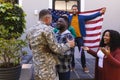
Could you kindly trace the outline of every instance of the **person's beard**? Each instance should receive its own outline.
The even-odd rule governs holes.
[[[64,27],[59,25],[57,28],[59,30],[63,30],[64,28]]]

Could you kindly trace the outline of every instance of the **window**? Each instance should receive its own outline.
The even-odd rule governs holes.
[[[80,0],[53,0],[53,9],[62,10],[70,11],[73,4],[74,6],[74,4],[78,5],[79,12],[80,10]]]

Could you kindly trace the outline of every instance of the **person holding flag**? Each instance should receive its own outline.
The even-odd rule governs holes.
[[[70,23],[74,28],[76,33],[76,36],[75,41],[78,47],[79,52],[81,52],[81,61],[82,67],[84,72],[88,73],[89,71],[89,70],[86,66],[86,62],[84,50],[80,47],[83,46],[84,46],[83,36],[84,38],[86,35],[85,22],[87,21],[95,18],[102,15],[102,13],[103,15],[106,9],[106,8],[101,9],[100,11],[94,14],[85,16],[83,15],[79,15],[78,12],[78,6],[77,5],[73,5],[71,9],[72,10],[72,14],[69,15],[69,19]],[[73,71],[75,67],[75,66],[74,64],[72,67]]]

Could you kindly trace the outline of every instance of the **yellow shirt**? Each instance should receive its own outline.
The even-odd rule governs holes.
[[[74,27],[76,34],[77,37],[81,37],[81,34],[79,26],[78,16],[76,15],[72,17],[71,25]]]

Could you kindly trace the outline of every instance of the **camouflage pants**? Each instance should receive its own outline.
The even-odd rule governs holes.
[[[55,80],[59,80],[58,76],[55,77],[57,78],[48,78],[48,77],[45,79],[44,77],[44,79],[39,77],[38,75],[35,75],[34,80]]]

